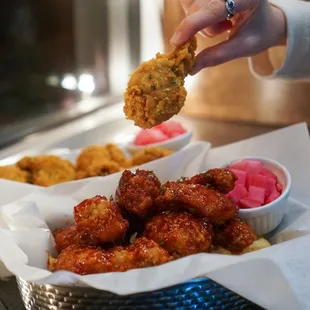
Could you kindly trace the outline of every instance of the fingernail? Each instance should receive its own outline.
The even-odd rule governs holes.
[[[170,41],[170,43],[174,46],[178,45],[179,42],[181,38],[182,37],[181,32],[175,32]]]

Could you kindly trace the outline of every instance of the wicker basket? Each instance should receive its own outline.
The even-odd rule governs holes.
[[[52,310],[57,309],[84,309],[95,310],[99,309],[116,310],[116,309],[125,310],[173,309],[184,310],[190,309],[235,310],[246,309],[257,310],[262,308],[255,305],[238,295],[207,278],[193,280],[179,285],[157,291],[126,296],[119,296],[111,293],[90,288],[43,285],[38,285],[27,282],[20,278],[17,278],[18,286],[24,303],[27,310],[33,309],[37,310],[46,309]]]

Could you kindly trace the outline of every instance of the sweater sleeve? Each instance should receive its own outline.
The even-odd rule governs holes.
[[[291,79],[310,79],[310,3],[298,0],[270,0],[271,4],[280,8],[285,14],[287,22],[287,32],[288,36],[285,59],[282,65],[278,69],[274,69],[271,63],[268,53],[264,53],[255,57],[251,57],[249,60],[250,68],[253,74],[260,78],[265,78],[270,79],[274,78]]]

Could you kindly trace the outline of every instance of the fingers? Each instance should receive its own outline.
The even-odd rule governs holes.
[[[182,22],[171,39],[170,42],[172,45],[177,46],[181,45],[189,40],[193,36],[198,32],[215,24],[225,21],[228,13],[225,6],[225,0],[182,0],[181,3],[187,13],[187,16]],[[260,0],[235,0],[235,9],[237,13],[239,13],[256,7]]]
[[[207,28],[202,30],[202,33],[209,37],[213,37],[228,31],[231,30],[232,26],[232,25],[231,21],[226,20],[221,22],[220,22]]]
[[[254,37],[251,44],[247,45],[241,37],[237,36],[232,39],[223,42],[217,45],[207,48],[198,54],[196,58],[196,62],[194,67],[191,73],[193,75],[199,72],[203,68],[215,66],[238,58],[250,56],[251,55],[252,47],[254,47],[256,43],[256,39]]]
[[[183,9],[185,12],[186,14],[188,10],[188,9],[193,3],[195,0],[181,0],[180,3],[181,1],[181,5]]]
[[[218,9],[214,9],[209,11],[204,10],[200,10],[193,14],[185,18],[181,23],[173,37],[171,38],[170,43],[175,46],[179,46],[186,42],[197,33],[202,30],[212,25],[224,20],[227,13],[224,6],[224,10],[220,8],[221,4],[220,2],[214,2],[219,4]]]

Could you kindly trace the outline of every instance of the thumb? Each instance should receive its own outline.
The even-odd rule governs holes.
[[[262,40],[257,36],[253,36],[245,38],[241,36],[237,35],[233,37],[214,46],[207,48],[202,51],[197,55],[195,65],[191,73],[193,75],[197,73],[204,68],[219,65],[237,58],[246,57],[251,56],[260,52],[258,49],[259,42]],[[255,51],[255,53],[252,52]]]

